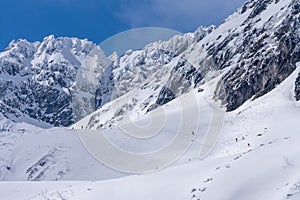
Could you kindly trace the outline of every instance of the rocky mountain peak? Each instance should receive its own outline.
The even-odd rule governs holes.
[[[1,106],[0,111],[8,118],[18,121],[22,116],[26,116],[32,119],[57,126],[67,126],[73,123],[71,97],[71,89],[74,84],[78,70],[82,65],[87,57],[96,46],[95,44],[86,40],[81,40],[77,38],[68,38],[64,37],[56,38],[52,35],[47,37],[41,42],[37,42],[31,43],[25,40],[12,41],[9,46],[4,52],[0,53],[0,102]]]
[[[74,38],[48,36],[41,42],[30,43],[25,40],[13,41],[6,50],[0,54],[0,112],[10,118],[17,119],[23,115],[57,126],[67,126],[74,123],[74,102],[77,120],[96,109],[100,109],[99,114],[105,112],[103,106],[113,100],[136,90],[142,98],[140,105],[135,97],[130,104],[122,105],[120,109],[135,109],[139,114],[147,112],[167,103],[183,94],[201,86],[205,82],[209,72],[214,71],[222,76],[214,93],[214,98],[221,100],[228,111],[234,110],[250,99],[259,97],[269,92],[290,75],[296,68],[296,64],[300,58],[300,31],[299,0],[250,0],[243,7],[229,17],[218,27],[200,27],[192,33],[177,35],[166,41],[159,41],[146,45],[143,49],[127,51],[122,57],[114,53],[108,59],[101,49],[91,42]],[[98,118],[93,116],[89,124],[97,124]],[[92,77],[93,82],[89,83],[85,73],[89,73]],[[297,100],[299,84],[297,80],[295,91]],[[81,98],[72,98],[72,91]]]

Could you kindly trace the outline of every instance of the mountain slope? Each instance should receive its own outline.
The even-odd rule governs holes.
[[[67,126],[72,124],[106,103],[132,90],[153,74],[160,70],[161,66],[168,63],[175,57],[188,48],[192,44],[199,41],[208,33],[212,31],[214,27],[205,28],[201,27],[194,32],[176,36],[167,41],[160,41],[147,45],[144,49],[134,51],[130,50],[124,55],[120,57],[115,54],[107,58],[102,51],[100,47],[86,40],[82,40],[75,38],[55,38],[52,36],[47,37],[41,42],[30,43],[25,40],[12,41],[9,46],[4,52],[0,53],[0,105],[1,103],[0,112],[10,119],[17,121],[24,121],[24,119],[29,118],[34,121],[40,121],[42,125]]]
[[[105,104],[124,95],[128,95],[141,90],[142,102],[129,102],[113,109],[121,112],[113,114],[108,121],[115,121],[114,116],[129,110],[144,114],[198,87],[220,73],[224,73],[218,87],[214,92],[216,99],[220,99],[229,111],[235,110],[249,99],[259,97],[269,92],[295,70],[295,63],[299,61],[300,56],[299,37],[299,2],[295,0],[268,0],[258,1],[253,0],[249,2],[223,22],[218,28],[211,27],[207,28],[200,27],[195,32],[176,36],[167,41],[159,41],[148,45],[141,50],[127,51],[125,55],[121,56],[114,54],[107,59],[101,49],[90,42],[73,38],[58,38],[48,37],[41,43],[29,43],[24,40],[12,42],[5,52],[0,53],[1,81],[1,112],[9,118],[15,120],[29,117],[56,126],[69,126],[95,110],[100,109],[97,113],[101,113]],[[295,96],[299,100],[298,87],[295,87]],[[97,117],[93,117],[93,121],[99,121]]]
[[[114,101],[109,103],[79,123],[77,127],[94,128],[105,128],[113,126],[124,118],[127,113],[131,113],[133,117],[139,117],[152,110],[171,101],[196,88],[202,90],[201,85],[222,73],[222,77],[213,93],[216,100],[220,99],[228,111],[235,110],[248,100],[260,97],[271,91],[296,69],[296,63],[300,58],[300,27],[299,1],[285,0],[267,0],[265,1],[250,1],[229,17],[217,28],[202,39],[191,45],[167,64],[160,66],[158,71],[151,71],[152,76],[146,75],[142,79],[138,78],[139,85],[134,84],[135,90],[132,90],[131,83],[136,83],[135,79],[130,77],[128,82],[120,82],[123,87],[118,87],[127,94],[119,98],[123,104],[119,104]],[[131,75],[139,74],[140,68],[133,65],[132,70],[128,70]],[[107,92],[112,96],[119,97],[123,92]],[[299,100],[299,86],[295,86],[295,97]],[[121,72],[123,77],[127,76],[127,68]],[[112,80],[119,77],[111,73]],[[96,98],[101,99],[103,91]],[[137,59],[141,56],[132,55]],[[132,63],[132,58],[127,60]],[[128,55],[123,58],[132,56]]]
[[[2,93],[4,98],[0,102],[5,116],[0,115],[0,161],[1,195],[6,199],[134,199],[190,199],[194,200],[245,199],[300,199],[299,130],[300,109],[299,14],[299,1],[291,0],[252,0],[232,15],[217,28],[201,39],[192,34],[176,36],[168,42],[159,42],[151,44],[142,50],[128,51],[125,56],[112,55],[107,59],[99,48],[79,55],[64,43],[59,48],[59,40],[69,43],[71,39],[55,39],[50,37],[45,49],[42,44],[23,41],[11,45],[1,56],[4,68],[1,68]],[[17,99],[19,92],[15,95],[14,90],[27,81],[21,78],[33,77],[36,84],[56,89],[66,93],[64,89],[60,90],[59,81],[54,85],[50,84],[48,61],[51,56],[58,57],[52,63],[60,63],[61,55],[74,65],[74,69],[68,85],[76,93],[72,100],[73,105],[66,104],[66,108],[76,109],[72,119],[79,119],[84,115],[89,114],[69,128],[54,128],[47,130],[24,123],[15,122],[28,114],[9,99]],[[128,153],[143,155],[164,150],[175,143],[179,133],[185,145],[165,152],[164,157],[156,157],[143,160],[149,170],[157,173],[135,175],[134,171],[128,172],[127,167],[132,164],[131,160],[116,154],[113,150],[120,149]],[[100,145],[102,152],[112,160],[121,163],[121,167],[98,161],[83,140],[82,133],[89,133],[89,131],[75,129],[86,129],[97,130],[98,135],[103,136],[114,148],[110,149]],[[213,142],[213,149],[204,159],[200,153],[207,144],[208,132],[217,125],[221,130]],[[221,100],[227,111],[218,123],[212,124],[216,99]],[[69,181],[67,182],[4,182],[9,180],[28,181]],[[29,123],[41,124],[33,118],[45,120],[31,115]],[[40,106],[52,103],[41,101],[35,108],[49,109]],[[49,112],[49,118],[58,120],[60,126],[59,114],[55,113],[53,118]],[[167,158],[172,158],[166,165],[157,165]],[[148,132],[153,133],[147,139],[143,137]],[[29,113],[44,113],[38,109]],[[65,52],[70,50],[76,59]],[[46,96],[47,100],[56,99]],[[62,67],[68,69],[69,64]],[[96,107],[97,111],[90,113]]]
[[[118,179],[90,182],[41,182],[37,184],[28,182],[1,182],[0,192],[7,200],[30,199],[96,199],[100,198],[111,199],[118,199],[122,198],[129,199],[207,199],[211,200],[218,199],[281,199],[298,199],[300,194],[299,185],[300,176],[299,169],[300,164],[298,158],[300,154],[298,146],[300,139],[296,128],[300,117],[300,104],[294,98],[295,79],[300,71],[299,64],[297,70],[271,92],[261,98],[254,101],[248,101],[238,109],[227,114],[222,135],[214,151],[204,160],[199,160],[197,153],[199,152],[199,144],[196,140],[196,149],[191,148],[187,153],[188,157],[183,158],[184,163],[169,168],[156,173],[150,174],[126,177]],[[100,162],[90,166],[87,161],[91,158],[85,158],[83,163],[88,165],[78,171],[66,171],[65,178],[70,173],[78,174],[77,179],[85,177],[84,173],[91,173],[90,167],[101,166]],[[36,153],[40,151],[30,151],[34,146],[23,145],[13,150],[15,155],[27,155],[27,151]],[[51,171],[56,168],[49,167],[41,177],[54,177]],[[41,141],[49,142],[49,135],[41,133],[39,136]],[[50,158],[45,165],[38,167],[36,173],[41,169],[54,164]],[[82,152],[75,143],[71,143],[72,152]],[[66,143],[66,137],[60,137],[60,146]],[[69,155],[62,151],[57,151],[61,158]],[[92,170],[91,176],[94,181],[96,171]],[[18,159],[26,159],[21,157],[12,161],[14,165]],[[201,137],[201,133],[196,131],[197,137]],[[85,157],[79,156],[80,161]],[[12,164],[11,170],[16,169]],[[110,134],[117,130],[112,129]],[[68,156],[68,161],[73,160]],[[72,133],[71,137],[77,137]],[[237,143],[234,139],[239,138]]]
[[[154,75],[159,79],[163,78],[155,74],[161,75],[160,71],[167,67],[164,66],[167,65],[175,59],[193,44],[198,42],[215,29],[214,25],[209,27],[200,27],[194,32],[181,35],[177,35],[166,41],[159,41],[146,45],[142,50],[129,50],[121,57],[115,53],[109,57],[112,62],[112,66],[107,68],[106,72],[100,80],[100,86],[96,92],[96,108],[98,109],[105,104],[125,94],[134,90],[150,80],[151,80]]]
[[[199,71],[192,76],[188,76],[178,85],[188,84],[193,85],[191,80],[198,80],[199,74],[204,77],[208,71],[224,69],[230,69],[224,75],[219,84],[219,88],[214,92],[217,99],[221,99],[229,112],[237,108],[250,98],[261,96],[272,90],[275,86],[281,82],[295,70],[295,63],[300,60],[299,33],[299,1],[281,0],[260,0],[258,1],[250,1],[227,19],[214,31],[198,43],[192,46],[189,51],[185,52],[183,56],[186,61],[186,66],[181,66],[187,70],[192,66]],[[169,82],[166,87],[171,88],[174,97],[181,93],[178,89],[174,91],[172,85],[178,84],[177,78],[170,78]],[[182,69],[175,75],[180,77]]]

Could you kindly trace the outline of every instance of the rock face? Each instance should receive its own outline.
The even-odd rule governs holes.
[[[158,97],[156,104],[161,105],[166,103],[195,87],[199,86],[209,71],[221,71],[228,68],[219,83],[214,95],[216,99],[221,99],[222,103],[227,106],[227,111],[233,111],[251,98],[257,98],[267,93],[284,80],[296,69],[296,62],[300,62],[300,10],[299,1],[277,0],[254,0],[247,3],[239,10],[227,19],[215,30],[184,53],[181,59],[171,72],[169,79],[162,89]]]
[[[162,88],[156,101],[156,104],[161,105],[163,105],[174,99],[182,94],[186,93],[191,87],[193,88],[199,86],[203,78],[200,71],[199,71],[186,60],[184,59],[180,59],[177,64],[172,70],[170,74],[170,76],[167,82],[163,88]]]
[[[300,11],[299,0],[251,0],[236,12],[230,16],[218,27],[202,38],[190,41],[188,36],[183,37],[175,36],[175,44],[166,42],[165,45],[151,44],[142,51],[128,51],[126,55],[121,58],[114,56],[114,66],[110,74],[115,83],[107,93],[101,92],[99,98],[103,103],[104,96],[108,94],[109,99],[114,96],[119,97],[115,102],[104,105],[87,120],[86,128],[110,127],[122,120],[122,115],[128,111],[135,113],[137,118],[145,113],[157,108],[196,88],[201,92],[202,84],[216,77],[217,84],[214,90],[215,82],[207,88],[212,92],[211,97],[221,100],[227,111],[235,110],[247,100],[257,98],[269,92],[289,76],[296,68],[296,63],[300,61]],[[133,96],[126,94],[133,93],[137,101],[128,110],[122,100],[130,102]],[[299,99],[299,79],[298,77],[295,90],[297,99]],[[114,115],[109,114],[112,109],[116,111]]]
[[[300,99],[300,74],[299,74],[296,80],[295,87],[295,97],[298,102]]]
[[[225,39],[220,45],[209,48],[209,52],[214,58],[217,66],[221,69],[225,67],[233,55],[237,54],[241,55],[236,67],[232,68],[228,73],[224,75],[215,94],[219,98],[223,101],[223,104],[227,106],[227,110],[231,111],[237,108],[250,98],[262,96],[272,90],[276,85],[280,83],[292,73],[296,67],[296,62],[300,61],[300,37],[299,33],[300,29],[299,1],[292,1],[288,5],[281,7],[279,5],[285,1],[277,1],[268,0],[259,2],[253,1],[244,6],[242,12],[246,12],[245,9],[252,9],[251,13],[244,23],[243,31],[238,34],[232,34]],[[265,22],[258,13],[268,12],[268,9],[277,4],[281,12],[273,13]],[[240,40],[240,44],[233,48],[228,45],[233,40]],[[218,56],[221,52],[225,52],[224,56]]]
[[[99,109],[102,105],[127,93],[135,89],[146,80],[150,78],[177,57],[188,49],[193,44],[198,42],[215,29],[214,25],[209,27],[200,27],[194,32],[181,35],[177,35],[166,41],[160,41],[148,44],[141,50],[131,51],[133,50],[128,50],[124,56],[120,57],[115,53],[108,58],[113,62],[112,66],[108,68],[103,76],[100,80],[100,85],[105,85],[105,87],[101,87],[97,90],[96,97],[96,108]]]
[[[0,54],[0,112],[6,117],[17,120],[21,117],[24,116],[56,126],[67,126],[74,123],[72,112],[72,87],[76,78],[77,72],[82,65],[87,56],[94,49],[96,45],[86,40],[80,40],[76,38],[59,38],[55,39],[52,35],[40,42],[30,43],[25,40],[13,41],[5,51]]]

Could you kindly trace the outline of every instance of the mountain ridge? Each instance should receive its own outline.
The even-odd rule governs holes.
[[[254,0],[248,2],[236,12],[230,16],[218,27],[199,27],[195,32],[175,36],[168,41],[160,41],[149,44],[140,50],[129,50],[121,57],[116,54],[106,57],[103,51],[92,42],[75,38],[59,38],[55,39],[53,35],[48,36],[41,42],[28,43],[25,39],[11,42],[5,52],[0,52],[1,100],[1,113],[14,120],[24,116],[39,120],[55,126],[69,126],[113,100],[137,90],[149,90],[147,96],[140,105],[123,105],[114,109],[119,111],[114,116],[139,106],[136,111],[144,114],[173,100],[194,88],[198,88],[212,76],[223,74],[214,93],[215,99],[220,99],[228,111],[235,110],[250,98],[257,98],[269,92],[293,72],[300,57],[299,36],[299,2],[295,0],[268,0],[260,1]],[[84,73],[89,73],[93,78],[94,83],[83,83],[87,81]],[[300,99],[297,85],[295,89],[295,98]],[[98,72],[91,75],[93,69]],[[90,70],[87,65],[94,65]],[[96,54],[98,61],[93,60]],[[76,81],[82,82],[76,85]]]
[[[164,77],[145,82],[145,86],[140,86],[137,90],[143,98],[138,102],[133,98],[128,95],[122,99],[127,99],[128,104],[121,105],[113,103],[95,112],[94,116],[83,126],[89,128],[92,123],[94,128],[96,123],[98,127],[111,127],[123,118],[118,114],[132,113],[133,117],[136,113],[145,114],[167,103],[196,88],[202,91],[201,85],[215,76],[222,76],[215,91],[211,91],[215,100],[221,100],[227,111],[233,111],[250,99],[256,99],[266,94],[271,91],[291,74],[296,68],[296,64],[300,59],[299,10],[298,1],[281,0],[281,1],[269,0],[271,1],[250,1],[224,21],[221,25],[211,32],[201,40],[196,43],[194,43],[178,56],[173,61],[161,68],[167,71],[156,77]],[[299,81],[297,81],[295,88],[295,98],[299,100]],[[112,108],[116,114],[104,114],[110,113]]]
[[[175,36],[168,41],[160,41],[149,44],[140,50],[132,51],[128,51],[125,55],[120,57],[116,54],[114,59],[110,60],[113,56],[106,57],[99,46],[85,39],[83,40],[75,38],[60,37],[56,38],[52,35],[45,37],[42,42],[35,42],[31,43],[24,39],[11,42],[4,52],[0,52],[0,74],[2,79],[0,83],[1,92],[1,113],[14,120],[19,120],[23,115],[56,126],[68,126],[108,102],[124,94],[132,89],[141,82],[140,77],[148,76],[162,64],[166,64],[175,56],[186,49],[191,43],[196,42],[205,36],[206,32],[210,31],[215,27],[199,27],[194,33],[190,33]],[[99,79],[99,83],[94,83],[86,85],[82,82],[89,80],[76,80],[82,78],[80,76],[90,72],[92,70],[98,71],[96,75],[91,75],[95,79]],[[116,81],[117,88],[109,77],[115,69],[114,76],[121,81]],[[86,86],[94,87],[94,91],[84,92]],[[125,88],[123,86],[126,79],[128,84],[131,80],[136,80]],[[104,92],[111,89],[116,90],[105,96]],[[83,93],[91,99],[83,99],[79,96]],[[141,76],[136,74],[136,68],[140,68]],[[95,62],[92,57],[96,54],[99,60]],[[122,66],[116,66],[120,59],[122,60]],[[93,101],[85,106],[84,101]],[[137,56],[133,57],[128,54],[134,53]],[[11,95],[12,88],[16,89]],[[77,81],[81,82],[81,85],[76,84]],[[93,66],[93,69],[86,69]],[[148,70],[147,67],[153,67]]]

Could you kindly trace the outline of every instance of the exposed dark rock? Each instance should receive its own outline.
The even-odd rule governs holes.
[[[184,59],[180,59],[176,66],[172,69],[170,78],[169,79],[165,86],[162,88],[156,101],[156,104],[161,105],[165,104],[169,102],[182,94],[188,92],[190,87],[197,87],[200,83],[203,78],[203,77],[200,71],[199,71]]]
[[[151,104],[147,110],[147,112],[149,112],[159,107],[161,105],[156,104],[152,104],[152,106]]]
[[[300,72],[296,80],[295,87],[295,97],[298,102],[300,99]]]
[[[290,75],[296,69],[296,62],[300,62],[300,37],[299,35],[300,19],[299,15],[286,17],[279,26],[274,31],[274,38],[269,34],[267,29],[270,25],[270,29],[274,23],[271,19],[266,23],[262,31],[248,29],[246,30],[242,45],[238,47],[238,51],[237,52],[243,55],[243,60],[240,61],[237,66],[233,68],[226,74],[222,78],[218,85],[215,95],[222,100],[223,104],[227,106],[227,111],[231,111],[236,109],[246,101],[252,97],[257,98],[267,93],[273,89]],[[217,56],[216,57],[216,64],[220,66],[224,65]],[[267,48],[269,44],[273,39],[275,48]],[[260,10],[266,7],[262,4],[256,9]],[[211,52],[214,56],[219,54],[215,52],[225,48]],[[264,4],[269,2],[263,1]]]
[[[268,4],[274,0],[259,0],[261,1],[256,1],[254,8],[249,16],[249,18],[253,18],[259,14],[266,9]]]
[[[175,93],[170,89],[164,86],[162,87],[164,88],[162,88],[156,101],[156,104],[161,105],[163,105],[171,101],[176,98]]]
[[[113,68],[112,63],[104,72],[99,81],[99,86],[96,91],[95,96],[95,110],[96,110],[102,107],[102,105],[114,99],[113,98],[114,87],[115,87],[113,78]]]

